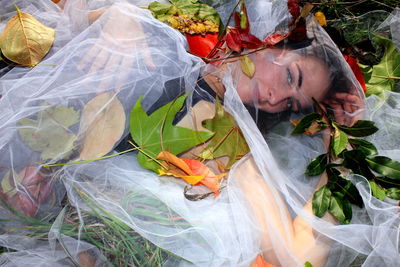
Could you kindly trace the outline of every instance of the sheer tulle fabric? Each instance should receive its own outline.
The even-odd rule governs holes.
[[[266,259],[279,266],[302,266],[306,260],[317,266],[348,266],[358,254],[368,255],[364,266],[395,266],[400,262],[399,245],[399,210],[394,201],[380,201],[370,196],[370,190],[365,179],[359,176],[349,177],[358,187],[363,197],[365,209],[353,208],[353,222],[348,225],[338,225],[331,219],[319,219],[303,209],[309,200],[319,179],[306,177],[303,173],[308,162],[325,151],[321,136],[290,136],[290,122],[282,122],[264,137],[236,93],[235,64],[222,77],[227,90],[224,99],[225,108],[234,116],[245,136],[251,151],[230,170],[227,186],[218,197],[191,202],[183,196],[184,182],[170,177],[161,177],[140,167],[134,153],[94,162],[63,167],[54,174],[54,179],[59,179],[65,187],[70,203],[79,210],[89,209],[76,193],[76,188],[89,195],[101,206],[155,244],[183,258],[178,265],[219,266],[249,266],[260,252]],[[150,1],[95,1],[67,0],[63,10],[46,0],[32,1],[14,1],[21,9],[34,15],[45,24],[57,30],[56,42],[47,58],[33,69],[15,68],[1,78],[0,121],[0,177],[12,168],[18,172],[27,167],[56,162],[58,157],[42,162],[38,152],[33,152],[21,139],[18,133],[20,119],[35,116],[36,112],[60,105],[82,110],[86,103],[98,94],[107,91],[119,99],[128,117],[135,102],[143,94],[143,107],[149,110],[166,89],[165,83],[179,78],[184,82],[187,93],[193,90],[199,76],[206,66],[202,60],[186,52],[185,39],[180,33],[154,19],[148,10],[136,7],[146,5]],[[57,230],[62,220],[57,218],[49,235],[50,242],[28,239],[17,234],[0,236],[0,245],[18,251],[0,254],[0,263],[6,266],[68,266],[67,255],[56,245],[62,239],[75,259],[84,250],[96,256],[98,265],[107,264],[97,248],[80,240],[61,235]],[[400,129],[400,94],[388,92],[383,99],[374,96],[367,98],[367,118],[375,121],[381,130],[370,138],[382,153],[400,161],[400,153],[398,144]],[[248,8],[254,35],[263,38],[290,20],[285,1],[261,1],[249,1]],[[326,46],[340,55],[325,33],[310,21],[309,29],[319,46]],[[1,30],[7,18],[14,15],[12,5],[8,1],[0,3],[2,14]],[[87,19],[87,12],[102,8],[108,9],[93,23]],[[41,207],[37,216],[43,217],[56,211],[62,216],[63,212],[54,208],[48,211],[49,204]],[[77,127],[71,129],[78,137],[73,149],[78,150],[84,135]],[[360,87],[344,62],[342,66],[356,87]],[[228,15],[232,2],[218,8],[221,14]],[[301,244],[302,237],[312,237],[314,244]],[[0,218],[7,218],[10,214],[0,209]],[[124,136],[128,134],[129,119],[125,127]],[[254,206],[252,199],[265,205]],[[147,211],[145,216],[140,211],[144,206]],[[59,196],[66,192],[60,187]]]

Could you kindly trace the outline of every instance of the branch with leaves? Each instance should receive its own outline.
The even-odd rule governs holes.
[[[385,197],[391,198],[396,200],[400,200],[400,162],[391,159],[383,156],[379,156],[377,149],[372,143],[361,138],[374,134],[378,129],[372,121],[364,120],[357,121],[354,125],[350,126],[343,125],[339,123],[331,116],[325,112],[319,104],[315,102],[318,112],[306,115],[302,120],[293,122],[295,125],[291,135],[300,134],[315,134],[324,129],[330,130],[330,141],[327,153],[321,154],[309,163],[306,169],[306,175],[311,176],[316,176],[322,174],[325,170],[328,177],[328,183],[315,192],[312,201],[312,208],[315,215],[319,217],[324,216],[326,212],[329,212],[342,223],[346,224],[351,222],[352,216],[352,211],[351,204],[363,207],[363,201],[357,189],[351,181],[346,178],[348,173],[361,175],[368,179],[373,195],[382,201]]]

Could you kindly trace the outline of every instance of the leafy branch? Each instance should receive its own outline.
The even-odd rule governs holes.
[[[362,199],[356,187],[346,178],[346,174],[351,173],[361,175],[368,179],[371,189],[372,195],[381,200],[386,197],[398,200],[400,200],[400,162],[391,159],[383,156],[379,156],[377,149],[372,143],[361,138],[374,134],[378,129],[372,121],[364,120],[359,120],[353,126],[348,126],[338,123],[332,116],[328,115],[315,100],[318,112],[306,115],[302,120],[293,122],[295,125],[291,135],[300,134],[315,134],[324,129],[330,130],[330,141],[327,153],[321,154],[310,162],[306,169],[306,175],[311,176],[319,175],[326,171],[328,178],[328,183],[315,192],[312,201],[312,208],[315,215],[322,218],[328,210],[336,219],[345,224],[350,223],[352,216],[351,204],[355,204],[362,208],[363,203]]]

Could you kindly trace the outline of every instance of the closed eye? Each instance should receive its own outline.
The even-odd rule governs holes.
[[[288,83],[290,86],[293,82],[293,76],[289,68],[286,68],[287,72],[287,77]]]

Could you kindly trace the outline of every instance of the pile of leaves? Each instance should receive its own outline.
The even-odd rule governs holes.
[[[142,98],[139,99],[132,110],[130,120],[130,132],[133,139],[136,144],[131,143],[139,150],[138,161],[142,167],[153,171],[161,175],[167,175],[182,179],[191,185],[205,185],[216,197],[221,187],[221,180],[225,175],[225,171],[229,169],[234,163],[249,151],[247,144],[240,130],[232,116],[226,112],[217,99],[215,105],[215,114],[214,118],[203,122],[203,126],[210,131],[201,131],[193,130],[174,125],[173,122],[176,115],[181,109],[183,105],[187,95],[183,95],[160,108],[149,115],[145,111],[141,105]],[[220,166],[221,174],[216,174],[204,164],[204,160],[213,160],[224,156],[228,156],[229,160],[225,166]],[[202,144],[206,144],[200,153],[192,158],[178,158],[180,154]]]
[[[361,138],[374,134],[378,129],[372,121],[360,120],[350,127],[339,123],[331,116],[329,115],[316,103],[318,112],[306,115],[302,120],[296,122],[292,134],[315,134],[324,129],[330,130],[330,140],[328,152],[320,155],[310,162],[306,169],[306,175],[311,176],[321,175],[325,170],[328,177],[328,183],[315,192],[312,201],[312,208],[315,215],[321,218],[328,211],[342,223],[346,224],[350,222],[352,217],[352,212],[351,203],[362,207],[363,202],[357,189],[351,181],[346,178],[349,174],[358,174],[363,176],[368,180],[374,196],[382,201],[385,197],[400,200],[400,162],[395,161],[387,157],[379,156],[376,147],[370,142]]]

